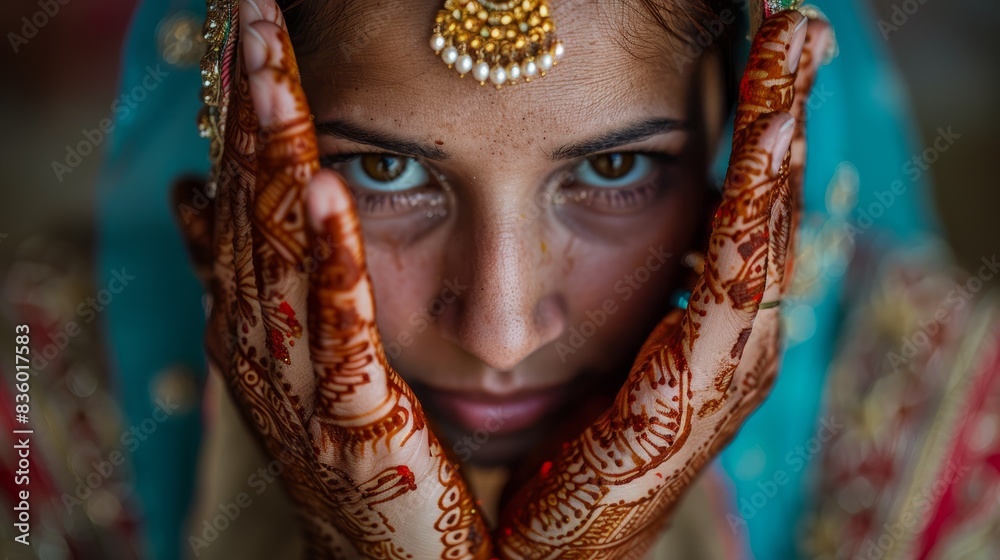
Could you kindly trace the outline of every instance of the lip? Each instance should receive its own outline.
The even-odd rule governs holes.
[[[531,427],[560,405],[567,393],[568,383],[541,389],[525,390],[503,395],[481,391],[454,391],[425,386],[423,398],[428,399],[430,404],[458,426],[469,431],[484,430],[488,433],[497,435],[510,434]]]

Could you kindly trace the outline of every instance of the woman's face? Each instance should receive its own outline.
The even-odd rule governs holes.
[[[339,171],[356,194],[376,296],[378,324],[391,363],[414,389],[446,445],[462,460],[504,464],[522,455],[593,396],[612,397],[647,334],[669,308],[668,297],[686,278],[680,257],[696,246],[707,211],[706,164],[720,128],[722,91],[717,68],[676,56],[665,33],[642,8],[618,2],[553,1],[553,17],[567,56],[545,78],[499,90],[456,75],[431,50],[428,43],[438,1],[390,0],[375,2],[352,1],[327,21],[313,20],[305,41],[295,36],[303,80],[316,121],[324,164]]]

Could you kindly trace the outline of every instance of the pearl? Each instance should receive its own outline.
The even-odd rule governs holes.
[[[556,42],[552,49],[552,53],[556,60],[561,60],[565,53],[565,48],[562,42]]]
[[[539,57],[538,62],[538,67],[542,72],[547,71],[553,67],[554,61],[553,56],[549,53],[545,53]]]
[[[503,67],[497,66],[491,70],[490,75],[490,81],[495,85],[499,86],[506,82],[507,78],[507,73]]]
[[[451,46],[444,49],[441,54],[441,58],[446,64],[451,65],[455,63],[458,57],[458,52],[455,47]]]
[[[435,52],[436,53],[440,52],[445,46],[446,42],[444,37],[439,34],[434,34],[431,39],[430,45]]]
[[[536,64],[533,60],[527,60],[522,63],[521,73],[524,77],[528,79],[532,78],[538,74],[538,68]]]
[[[506,70],[509,80],[513,81],[517,81],[521,76],[521,69],[519,65],[515,63],[510,63]]]
[[[473,76],[477,81],[484,82],[489,78],[490,72],[490,68],[488,64],[484,61],[480,61],[474,65],[472,72]]]
[[[461,55],[457,60],[455,64],[455,68],[460,75],[464,75],[469,72],[472,68],[473,64],[472,57],[468,55]]]

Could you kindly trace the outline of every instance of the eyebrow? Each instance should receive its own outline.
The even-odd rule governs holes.
[[[315,127],[318,133],[325,134],[355,142],[376,147],[392,152],[408,156],[440,161],[449,159],[449,155],[436,146],[431,146],[407,139],[395,137],[385,133],[363,129],[353,124],[343,121],[333,120],[319,123]]]
[[[657,118],[631,124],[621,129],[604,134],[595,138],[565,145],[552,152],[549,157],[554,161],[581,157],[643,140],[661,134],[677,130],[687,130],[687,124],[680,120],[664,118]]]
[[[643,140],[661,134],[677,130],[687,130],[687,124],[682,121],[664,118],[642,121],[588,140],[567,144],[553,151],[548,157],[554,161],[576,158],[585,156]],[[419,142],[391,136],[386,133],[368,130],[344,121],[333,120],[319,123],[315,127],[318,133],[325,134],[408,156],[440,161],[447,160],[450,156],[438,147],[426,145]]]

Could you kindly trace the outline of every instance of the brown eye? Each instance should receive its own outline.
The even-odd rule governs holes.
[[[596,155],[582,160],[573,170],[573,181],[562,189],[570,199],[589,208],[614,212],[622,212],[641,207],[652,199],[660,190],[655,180],[667,166],[665,159],[660,156],[639,152],[621,152]]]
[[[628,174],[632,169],[635,163],[635,155],[631,153],[610,153],[587,158],[593,171],[605,179],[612,180],[618,179]]]
[[[426,168],[417,160],[411,157],[404,157],[381,153],[369,153],[351,156],[346,159],[332,162],[327,164],[343,174],[349,185],[378,192],[401,192],[426,186],[433,182]]]
[[[655,171],[654,162],[650,156],[642,153],[631,152],[614,153],[602,154],[590,157],[580,162],[574,170],[574,176],[578,185],[603,188],[621,188],[631,186],[649,178]]]
[[[423,213],[428,218],[439,218],[447,215],[447,197],[440,183],[433,179],[428,169],[418,159],[385,153],[363,153],[320,157],[321,164],[340,173],[357,201],[359,214],[365,217],[387,218],[396,217],[411,217]]]
[[[407,159],[380,154],[368,154],[361,157],[361,165],[364,171],[371,179],[381,182],[389,182],[394,180],[400,176],[406,169],[407,165]]]

